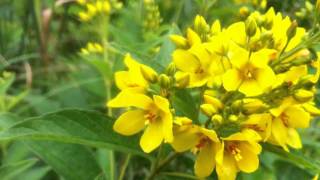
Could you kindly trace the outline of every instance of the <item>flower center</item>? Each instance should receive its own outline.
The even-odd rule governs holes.
[[[151,113],[150,111],[146,113],[144,117],[146,118],[149,123],[151,123],[155,122],[158,117],[158,115],[156,113],[152,112]]]
[[[197,149],[201,149],[203,147],[209,142],[209,138],[205,136],[206,137],[202,137],[196,146]]]
[[[239,153],[241,152],[236,143],[229,143],[226,148],[227,151],[233,155],[236,161],[240,161],[242,158],[241,154]]]
[[[200,67],[195,71],[196,74],[200,74],[204,73],[204,69]]]

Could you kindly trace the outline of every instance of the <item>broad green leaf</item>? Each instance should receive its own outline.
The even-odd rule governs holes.
[[[0,174],[1,180],[12,180],[18,175],[29,168],[33,166],[38,160],[34,159],[28,159],[30,160],[25,160],[17,162],[18,163],[7,164],[0,167]]]
[[[271,152],[277,155],[283,159],[283,160],[291,163],[303,169],[307,170],[312,173],[319,173],[320,171],[320,164],[305,156],[300,152],[293,150],[292,150],[289,152],[287,152],[280,148],[273,145],[267,144],[263,144],[263,149],[267,151]]]
[[[62,176],[68,180],[83,180],[94,179],[102,171],[99,166],[94,157],[92,152],[88,149],[80,145],[74,144],[69,144],[61,143],[50,141],[33,141],[25,141],[26,145],[30,147],[30,149],[55,170],[58,174]]]
[[[0,132],[0,141],[5,141],[18,139],[37,140],[49,140],[68,143],[80,144],[88,146],[106,148],[117,150],[124,152],[128,152],[150,158],[152,158],[151,156],[142,152],[139,146],[139,136],[126,137],[114,132],[112,128],[113,124],[113,120],[105,115],[91,111],[78,110],[74,109],[70,109],[44,115],[39,117],[28,119],[14,126],[7,130]]]
[[[304,179],[312,179],[312,177],[316,174],[311,174],[304,170],[287,162],[283,161],[276,161],[274,164],[275,173],[277,178],[275,179],[279,180],[283,180]]]
[[[22,120],[22,119],[17,117],[16,115],[9,113],[0,113],[0,131],[5,130],[9,128],[15,124]]]
[[[20,174],[14,179],[17,180],[40,180],[44,179],[44,175],[45,177],[51,169],[49,166],[44,166],[40,167],[33,167],[32,169],[28,169],[28,170]]]

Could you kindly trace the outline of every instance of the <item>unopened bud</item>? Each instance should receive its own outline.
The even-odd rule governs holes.
[[[195,31],[199,33],[208,32],[210,28],[209,26],[204,18],[205,17],[203,17],[199,15],[197,15],[194,21],[194,27]]]
[[[249,13],[250,13],[248,7],[244,6],[239,9],[239,13],[242,18],[244,18],[248,17]]]
[[[298,26],[298,24],[296,20],[294,20],[291,24],[286,33],[288,38],[289,39],[293,38],[296,34],[296,30]]]
[[[143,75],[144,79],[150,83],[156,83],[158,79],[158,74],[151,68],[147,66],[143,65],[141,65],[140,68],[141,74]]]
[[[268,108],[268,106],[260,100],[258,99],[244,99],[243,102],[243,107],[242,105],[245,114],[249,114],[258,113]]]
[[[314,7],[313,4],[308,1],[306,1],[305,4],[306,9],[308,12],[312,12]]]
[[[237,100],[231,104],[231,108],[233,112],[239,112],[242,106],[242,102],[243,103],[241,100]]]
[[[205,103],[213,105],[216,109],[220,109],[224,107],[223,106],[222,102],[218,99],[211,96],[205,95],[204,96],[204,101]]]
[[[201,111],[206,115],[210,117],[216,113],[217,113],[217,109],[212,105],[210,104],[202,104],[200,107]]]
[[[171,81],[169,77],[167,75],[163,74],[162,73],[159,77],[159,81],[161,88],[165,89],[169,89],[171,85]]]
[[[228,119],[228,120],[232,122],[236,122],[238,120],[238,116],[237,116],[233,114],[229,116]]]
[[[256,22],[255,21],[252,17],[249,17],[246,21],[245,25],[246,33],[249,37],[251,37],[255,35],[256,34],[257,26]]]
[[[176,71],[176,67],[174,63],[170,63],[166,69],[166,74],[169,76],[174,76],[174,75]]]
[[[180,75],[175,77],[176,81],[176,87],[179,88],[184,88],[188,86],[190,81],[190,75],[188,74],[183,74],[185,75]]]
[[[273,37],[273,33],[270,31],[266,31],[264,32],[260,35],[260,39],[262,42],[266,42],[272,39]]]
[[[223,117],[221,115],[217,114],[216,114],[211,117],[211,121],[216,124],[222,124],[223,120]]]
[[[307,102],[311,100],[312,100],[312,99],[314,95],[314,93],[310,91],[302,89],[300,89],[296,92],[295,92],[293,96],[295,100],[297,100],[299,102]]]
[[[304,103],[302,106],[305,110],[313,116],[320,116],[320,109],[313,105],[314,104],[308,103]]]
[[[186,48],[188,47],[188,43],[187,39],[181,36],[177,35],[172,35],[171,34],[170,39],[178,48]]]

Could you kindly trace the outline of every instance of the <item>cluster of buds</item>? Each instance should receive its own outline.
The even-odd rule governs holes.
[[[102,54],[104,51],[104,49],[102,45],[98,43],[94,42],[88,42],[86,46],[87,47],[81,48],[81,54],[85,55],[92,54]]]
[[[158,5],[156,3],[154,0],[144,0],[144,17],[143,26],[145,31],[148,32],[153,32],[157,30],[158,30],[159,27],[162,20],[161,17]]]
[[[82,21],[86,22],[91,20],[95,17],[99,15],[109,15],[111,11],[111,7],[115,9],[119,9],[122,7],[122,3],[118,2],[114,0],[77,0],[77,3],[85,8],[84,10],[79,12],[78,15],[79,19]]]
[[[138,62],[127,55],[124,61],[129,70],[116,72],[115,76],[116,84],[121,91],[116,97],[108,102],[108,107],[118,108],[123,107],[132,107],[118,118],[114,125],[114,130],[123,135],[131,135],[144,131],[140,140],[140,144],[144,152],[148,153],[156,149],[162,143],[170,143],[176,152],[193,152],[197,158],[194,166],[196,175],[202,178],[208,176],[215,170],[220,179],[236,179],[237,172],[253,173],[259,166],[259,155],[262,150],[261,143],[268,143],[280,147],[289,152],[291,148],[300,149],[302,145],[297,129],[309,127],[312,117],[320,115],[320,110],[316,107],[314,102],[315,86],[320,74],[320,61],[311,43],[304,43],[316,40],[320,32],[311,35],[290,18],[276,12],[271,8],[264,14],[255,11],[249,15],[245,21],[236,22],[223,29],[217,19],[210,27],[204,17],[196,16],[193,27],[187,29],[186,36],[174,35],[170,38],[176,45],[176,49],[172,55],[172,63],[168,65],[164,73],[159,75],[155,70]],[[179,103],[175,103],[175,92],[185,88],[195,98],[200,99],[199,109],[194,110],[199,113],[199,117],[189,117],[179,110]]]

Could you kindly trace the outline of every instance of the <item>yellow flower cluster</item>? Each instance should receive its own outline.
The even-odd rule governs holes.
[[[102,45],[98,43],[94,42],[88,42],[86,46],[87,47],[81,48],[80,52],[81,50],[81,54],[85,55],[92,54],[102,54],[104,51],[104,49]]]
[[[86,8],[84,11],[79,12],[78,16],[80,20],[85,22],[89,21],[97,15],[100,14],[104,14],[108,15],[110,12],[111,8],[109,0],[100,0],[92,1],[92,2],[88,0],[77,0],[78,3]]]
[[[320,72],[320,63],[316,53],[300,46],[306,41],[307,34],[305,29],[298,26],[296,21],[292,21],[289,17],[283,17],[281,13],[277,13],[271,8],[264,15],[254,11],[245,22],[237,22],[223,29],[217,20],[210,27],[202,16],[196,16],[193,27],[187,29],[186,36],[174,35],[170,39],[176,44],[177,48],[172,55],[173,63],[168,66],[163,74],[159,74],[153,69],[134,60],[130,55],[126,55],[124,61],[128,70],[115,72],[115,81],[117,86],[121,91],[116,97],[108,102],[107,107],[128,109],[117,119],[114,125],[114,130],[120,134],[129,136],[144,131],[140,141],[140,145],[144,152],[148,153],[156,149],[162,143],[170,143],[175,151],[179,152],[192,151],[196,156],[194,168],[196,176],[207,177],[215,170],[220,180],[226,180],[235,179],[239,171],[250,173],[255,171],[259,166],[259,160],[258,156],[262,150],[260,143],[264,142],[279,146],[289,152],[289,147],[298,149],[302,147],[297,128],[308,128],[311,118],[320,114],[320,110],[314,104],[315,85],[318,80]],[[188,87],[190,91],[200,91],[200,100],[199,110],[203,115],[195,119],[175,115],[174,90]]]

